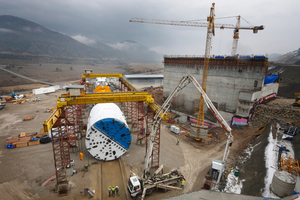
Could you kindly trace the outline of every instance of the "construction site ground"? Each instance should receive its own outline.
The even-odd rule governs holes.
[[[0,182],[0,195],[6,199],[54,199],[59,195],[54,192],[55,179],[45,186],[49,181],[55,172],[53,157],[52,143],[24,147],[12,149],[6,149],[5,141],[9,137],[16,137],[22,132],[29,132],[27,133],[39,132],[42,127],[43,122],[47,119],[50,113],[45,112],[47,108],[55,107],[56,99],[65,91],[59,91],[55,93],[38,95],[43,100],[35,102],[26,102],[22,104],[17,104],[7,103],[5,109],[0,111],[0,126],[1,130],[0,139],[0,168],[1,177]],[[78,149],[84,153],[83,161],[80,161],[78,153],[71,153],[71,157],[74,161],[77,174],[69,177],[71,189],[68,195],[61,198],[68,199],[83,199],[87,198],[83,192],[85,187],[95,191],[95,199],[106,199],[108,196],[107,186],[118,185],[120,188],[120,197],[115,197],[119,199],[124,199],[126,193],[125,189],[129,175],[129,169],[141,176],[143,169],[145,150],[145,145],[139,146],[135,144],[136,139],[136,135],[133,134],[132,143],[128,152],[123,155],[119,161],[109,162],[103,162],[97,161],[89,155],[84,146],[84,139],[78,141]],[[213,158],[221,160],[225,149],[226,137],[222,128],[214,128],[213,138],[208,138],[204,143],[200,143],[182,134],[177,135],[171,132],[169,128],[170,124],[162,122],[161,139],[160,164],[164,164],[164,171],[166,172],[173,168],[179,168],[184,175],[187,181],[183,192],[189,192],[198,190],[204,185],[205,177],[211,164],[211,159]],[[252,139],[255,129],[247,127],[242,130],[234,128],[233,133],[235,139],[230,154],[230,160],[234,162],[235,158],[242,153]],[[166,193],[157,192],[146,199],[158,199],[176,195],[182,193],[181,191],[170,191]],[[90,168],[88,172],[82,171],[86,162],[90,163]],[[29,121],[22,121],[26,117],[34,117]],[[177,138],[180,138],[180,144],[176,145]]]
[[[22,104],[7,103],[5,109],[0,111],[0,199],[58,199],[58,194],[54,192],[55,180],[48,182],[55,172],[52,147],[51,143],[11,149],[6,149],[5,141],[9,137],[16,137],[22,132],[39,132],[44,121],[49,117],[50,113],[45,113],[46,109],[56,106],[56,98],[65,91],[57,91],[56,93],[37,95],[43,100],[35,102],[26,102]],[[160,162],[164,167],[165,172],[174,167],[178,167],[187,179],[184,191],[170,191],[166,193],[157,192],[146,199],[159,199],[198,190],[203,186],[205,178],[211,164],[212,157],[221,160],[224,152],[226,137],[222,128],[214,128],[213,138],[200,143],[182,134],[177,135],[169,131],[170,124],[162,122]],[[139,146],[135,144],[136,137],[133,133],[132,143],[128,152],[117,161],[104,163],[94,160],[84,148],[84,140],[78,141],[79,150],[85,154],[81,162],[78,153],[71,153],[71,157],[74,161],[77,174],[69,177],[71,189],[68,195],[60,198],[65,199],[87,199],[83,192],[85,187],[95,191],[95,199],[108,199],[108,186],[116,185],[120,186],[120,196],[115,199],[131,199],[125,191],[130,169],[140,175],[142,174],[145,151],[145,145]],[[234,164],[253,139],[254,134],[257,128],[244,127],[240,129],[233,127],[234,143],[230,151],[229,162]],[[248,177],[244,185],[243,194],[260,195],[263,183],[254,181],[255,187],[248,181],[257,171],[250,162],[254,163],[265,172],[262,153],[259,149],[252,155],[244,175]],[[67,83],[65,81],[78,79],[84,67],[73,67],[72,71],[68,65],[60,72],[56,72],[57,65],[44,67],[52,72],[56,82]],[[1,87],[2,92],[16,91],[16,85],[21,89],[29,90],[41,85],[31,85],[27,86],[18,78],[14,78],[15,83],[8,87]],[[290,74],[288,79],[284,79],[280,85],[286,86],[279,89],[279,93],[284,96],[287,87],[295,89],[300,84],[285,80],[294,79]],[[294,99],[287,99],[281,98],[271,102],[278,105],[294,103]],[[33,66],[36,71],[30,72],[31,68],[24,65],[22,70],[28,70],[27,75],[32,78],[41,66],[37,65]],[[268,130],[265,130],[262,136],[254,144],[261,142],[261,148],[264,148],[262,140],[266,140]],[[299,159],[299,145],[296,145],[300,139],[292,140],[296,147],[295,156]],[[292,70],[296,81],[300,71],[299,67]],[[86,162],[90,163],[89,172],[82,171]],[[120,73],[120,69],[126,72],[127,68],[115,68],[115,73]],[[22,121],[26,117],[33,117],[31,121]],[[40,76],[36,78],[45,81],[51,81]],[[176,145],[176,139],[180,137],[180,144]],[[68,76],[72,72],[72,79]],[[6,73],[0,73],[3,77]],[[102,71],[103,74],[109,71]],[[259,174],[262,178],[264,174]],[[60,77],[56,77],[58,73]]]

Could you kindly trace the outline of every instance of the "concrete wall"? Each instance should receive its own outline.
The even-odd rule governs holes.
[[[244,117],[248,117],[250,113],[251,108],[252,108],[254,103],[258,100],[269,95],[274,93],[277,94],[279,86],[279,84],[277,83],[269,83],[271,84],[264,85],[260,91],[253,92],[249,91],[241,91],[239,95],[238,100],[236,114],[241,116]]]
[[[213,63],[209,66],[206,90],[210,100],[219,104],[226,103],[226,110],[230,112],[235,112],[237,107],[239,92],[242,90],[260,90],[263,85],[265,73],[265,67],[261,66],[262,61],[255,66],[251,62],[251,67],[246,65],[242,66],[222,65],[211,65],[215,62],[210,62]],[[203,74],[203,65],[189,64],[174,64],[165,62],[164,69],[164,97],[166,98],[178,83],[183,76],[190,75],[194,76],[199,82],[201,85]],[[180,111],[192,114],[198,111],[200,94],[192,84],[190,84],[183,90],[181,92],[174,102],[172,108]],[[216,60],[215,58],[210,60]]]
[[[273,93],[276,93],[277,94],[279,86],[279,84],[277,83],[273,83],[265,85],[264,86],[261,91],[260,91],[253,93],[251,100],[252,101],[256,100],[269,95]]]
[[[138,78],[126,78],[130,83],[136,86],[158,86],[163,85],[164,79],[162,78],[142,78],[144,79]]]

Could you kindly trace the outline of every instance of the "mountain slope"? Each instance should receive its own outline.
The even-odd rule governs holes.
[[[55,57],[64,58],[94,58],[98,59],[131,62],[161,62],[162,56],[135,42],[131,41],[125,41],[121,43],[123,47],[127,46],[128,48],[118,48],[118,45],[109,45],[99,42],[89,46],[78,41],[69,36],[48,29],[35,23],[18,17],[6,15],[2,15],[0,18],[0,52],[19,54]]]
[[[163,57],[162,55],[150,50],[146,47],[134,41],[130,40],[126,40],[115,44],[107,44],[116,51],[116,50],[123,53],[118,56],[123,56],[133,62],[161,62]],[[90,46],[94,48],[101,49],[103,49],[103,43],[101,43],[97,42],[97,43],[89,45]]]
[[[0,51],[6,51],[14,53],[25,53],[37,55],[44,55],[58,57],[85,57],[102,58],[108,56],[105,51],[96,50],[75,40],[70,37],[54,31],[48,29],[35,23],[17,17],[5,15],[0,17]]]
[[[268,59],[269,61],[273,61],[279,57],[283,55],[281,54],[274,53],[269,55],[268,54]]]
[[[274,58],[274,62],[289,64],[298,64],[299,66],[300,62],[300,47],[299,49],[285,54],[275,59]]]

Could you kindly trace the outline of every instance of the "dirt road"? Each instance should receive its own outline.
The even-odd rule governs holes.
[[[114,199],[120,199],[124,200],[127,199],[126,194],[126,185],[124,184],[123,177],[120,165],[119,160],[113,160],[115,161],[105,162],[101,162],[102,170],[101,168],[102,173],[101,186],[102,191],[101,195],[101,199],[104,200],[109,199],[108,192],[108,188],[109,186],[113,187],[114,186],[116,187],[117,185],[120,189],[120,193],[119,191],[120,196],[119,197],[116,193]]]
[[[38,95],[43,101],[35,102],[26,102],[23,104],[15,104],[7,103],[5,110],[0,110],[0,125],[1,129],[0,136],[0,178],[0,196],[6,199],[36,199],[51,200],[57,198],[58,194],[53,191],[56,180],[52,181],[45,187],[41,187],[49,178],[53,176],[55,171],[54,167],[52,146],[51,143],[6,150],[5,141],[8,136],[17,136],[22,132],[38,132],[42,127],[43,121],[47,119],[50,114],[45,112],[46,108],[55,107],[56,99],[63,91],[47,95]],[[211,158],[221,159],[224,152],[226,137],[221,128],[216,130],[217,133],[214,139],[206,144],[200,143],[185,137],[184,134],[176,135],[167,128],[168,124],[162,123],[161,140],[160,163],[164,165],[164,173],[168,172],[171,168],[179,168],[187,179],[185,188],[183,192],[188,192],[198,190],[203,186],[204,178],[211,164]],[[120,187],[120,195],[125,195],[127,180],[129,176],[129,169],[140,175],[141,175],[144,166],[145,146],[139,146],[135,144],[136,135],[132,135],[132,143],[128,151],[122,157],[122,161],[124,168],[124,180],[121,179],[117,168],[111,163],[102,163],[93,159],[85,149],[83,139],[79,144],[80,149],[85,155],[81,162],[78,153],[71,153],[70,157],[74,160],[77,174],[68,177],[71,188],[68,195],[60,199],[87,199],[83,192],[84,188],[88,188],[95,191],[95,195],[94,199],[104,199],[108,196],[107,187],[114,184]],[[234,133],[235,141],[230,154],[234,157],[237,154],[248,144],[253,132],[246,130],[236,130]],[[164,193],[157,191],[146,199],[159,199],[180,194],[180,191],[171,191]],[[83,169],[85,162],[90,164],[89,171],[84,174]],[[30,121],[23,121],[24,118],[29,116],[35,118]],[[177,138],[180,138],[180,144],[176,145]],[[124,199],[124,196],[114,198]],[[101,186],[101,180],[105,180]]]

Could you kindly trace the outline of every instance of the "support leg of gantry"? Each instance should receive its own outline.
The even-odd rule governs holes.
[[[140,101],[141,102],[137,102],[137,112],[138,116],[137,125],[137,140],[136,144],[141,145],[145,143],[146,137],[145,122],[146,116],[145,118],[145,113],[144,102]]]
[[[59,196],[63,196],[68,194],[68,187],[69,189],[67,178],[67,170],[70,166],[69,142],[68,134],[66,130],[67,130],[67,126],[69,126],[70,125],[66,117],[66,115],[65,110],[64,110],[55,123],[51,129],[52,145],[53,149],[54,161],[56,176],[56,190],[59,194]]]

